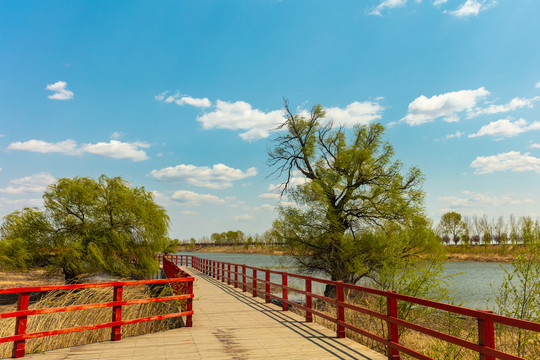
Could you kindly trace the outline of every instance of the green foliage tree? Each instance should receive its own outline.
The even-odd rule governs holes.
[[[457,245],[461,237],[465,231],[465,224],[463,223],[461,214],[453,211],[452,212],[448,212],[442,215],[438,227],[439,232],[443,236],[447,236]]]
[[[331,121],[324,122],[325,112],[320,105],[314,106],[308,116],[292,113],[285,101],[286,120],[279,128],[284,131],[274,141],[274,147],[269,152],[269,163],[276,168],[275,173],[287,175],[282,185],[282,195],[287,193],[295,205],[279,206],[279,217],[274,223],[274,237],[281,239],[299,267],[307,272],[323,271],[332,279],[353,283],[381,268],[383,259],[392,255],[400,257],[412,256],[430,247],[434,237],[415,237],[399,246],[399,254],[388,252],[393,248],[373,234],[389,227],[427,229],[430,225],[424,216],[422,183],[423,177],[419,169],[411,168],[405,176],[401,174],[402,163],[393,159],[394,151],[391,145],[383,139],[384,127],[378,123],[365,126],[356,126],[349,141],[344,128],[334,128]],[[293,178],[298,174],[305,179],[303,184],[294,187]],[[425,230],[417,233],[425,235]]]
[[[111,178],[103,175],[97,180],[85,177],[64,178],[49,186],[43,195],[44,203],[44,211],[33,208],[26,208],[6,216],[0,231],[3,246],[15,249],[10,243],[23,243],[29,259],[24,261],[26,266],[35,266],[46,265],[63,270],[66,282],[76,282],[80,275],[96,271],[102,271],[115,275],[142,278],[157,271],[158,267],[155,254],[162,251],[169,251],[177,245],[167,237],[169,219],[164,209],[155,203],[150,193],[143,188],[134,187],[119,177]]]
[[[535,322],[540,322],[540,245],[536,242],[531,244],[528,248],[522,248],[521,253],[513,260],[511,268],[500,266],[505,273],[505,277],[496,297],[496,304],[498,308],[498,312],[502,315]],[[507,327],[497,330],[506,332],[504,336],[513,339],[512,343],[513,349],[508,349],[516,352],[519,357],[531,358],[536,355],[540,344],[540,339],[537,333],[521,329],[510,327]]]

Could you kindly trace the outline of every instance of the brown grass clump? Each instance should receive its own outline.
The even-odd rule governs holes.
[[[79,326],[106,323],[112,321],[112,307],[107,308],[72,311],[50,314],[34,315],[28,317],[27,333],[31,333],[49,330],[75,327]],[[95,288],[90,289],[55,291],[49,293],[38,301],[30,305],[29,309],[36,309],[109,302],[113,301],[113,288]],[[109,340],[111,335],[111,328],[100,329],[26,340],[26,352],[31,353]],[[178,312],[182,304],[178,301],[166,301],[165,302],[131,305],[122,307],[122,319],[127,320],[169,313]],[[122,337],[126,337],[167,330],[181,325],[181,319],[166,319],[156,321],[146,322],[122,326]],[[150,290],[146,285],[139,286],[125,286],[123,292],[123,300],[141,299],[152,297]],[[0,337],[4,337],[14,335],[15,323],[15,318],[0,319]],[[0,358],[11,356],[12,343],[0,344]],[[164,287],[160,294],[156,294],[153,296],[165,296],[171,293],[169,287]],[[16,311],[16,305],[11,305],[11,309],[7,310],[4,307],[3,312]]]

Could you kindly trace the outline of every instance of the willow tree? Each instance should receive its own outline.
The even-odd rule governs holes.
[[[334,126],[333,122],[325,119],[325,112],[320,105],[314,106],[309,114],[293,114],[285,101],[286,119],[281,125],[269,153],[269,164],[275,168],[275,174],[286,177],[282,185],[282,196],[287,193],[289,201],[279,207],[279,215],[273,226],[276,236],[283,239],[290,255],[295,259],[296,265],[306,272],[323,272],[333,280],[355,283],[365,275],[376,279],[375,272],[393,257],[393,262],[397,258],[412,256],[433,246],[434,236],[399,236],[399,230],[423,229],[412,233],[425,234],[430,225],[423,212],[423,175],[419,169],[413,167],[402,175],[402,163],[394,158],[394,148],[383,139],[384,127],[379,123],[355,126],[352,130]]]
[[[23,261],[0,261],[4,267],[22,267],[47,266],[61,269],[64,274],[66,282],[76,282],[80,275],[100,271],[115,275],[141,278],[159,270],[155,257],[156,252],[165,251],[171,243],[168,237],[169,218],[163,208],[154,202],[152,195],[141,187],[134,187],[119,177],[110,178],[103,175],[97,180],[85,177],[63,178],[48,187],[43,196],[45,209],[26,208],[6,216],[0,230],[1,246],[14,253],[18,249],[25,249],[24,253],[19,252]]]

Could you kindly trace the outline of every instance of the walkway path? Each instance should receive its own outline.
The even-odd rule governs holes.
[[[193,328],[181,328],[158,333],[126,338],[118,342],[103,342],[50,351],[43,354],[27,355],[26,359],[180,359],[231,359],[240,360],[263,359],[341,359],[384,360],[386,357],[348,339],[336,339],[335,333],[317,324],[306,323],[302,317],[290,312],[284,312],[276,305],[264,303],[264,299],[256,298],[190,268],[186,270],[196,276],[193,324]]]

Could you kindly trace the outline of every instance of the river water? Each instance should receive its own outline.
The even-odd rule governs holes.
[[[449,287],[450,292],[456,303],[470,308],[495,310],[495,299],[496,293],[501,285],[505,274],[501,267],[501,265],[510,270],[512,265],[507,264],[476,262],[448,262],[445,266],[445,275],[456,274],[453,279],[453,283]],[[269,268],[294,273],[298,272],[292,266],[289,258],[285,256],[249,254],[208,253],[193,252],[183,252],[177,254],[187,255],[191,255],[214,260],[240,264],[244,264],[261,268]],[[296,287],[302,287],[303,281],[295,281],[291,279],[290,285]],[[318,288],[314,287],[313,291],[323,293],[322,285]],[[277,277],[271,281],[278,281]]]

